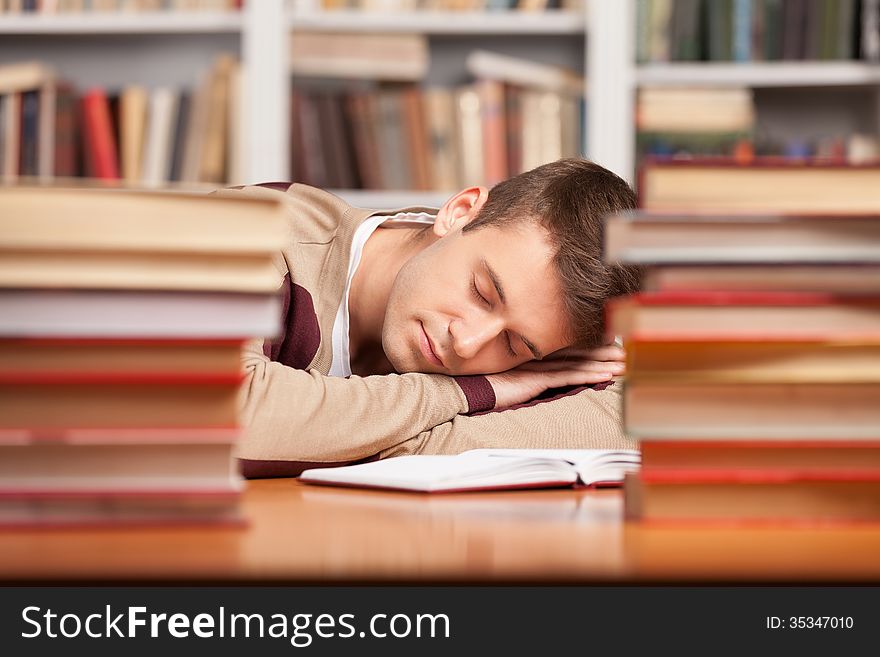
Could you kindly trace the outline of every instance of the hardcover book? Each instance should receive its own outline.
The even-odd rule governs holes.
[[[806,473],[824,473],[855,470],[880,473],[880,441],[846,441],[842,440],[814,441],[794,440],[790,441],[746,440],[648,440],[641,443],[642,473],[661,472],[667,473],[701,471],[772,471],[784,468]]]
[[[830,294],[802,292],[744,292],[712,291],[702,292],[683,290],[677,291],[638,294],[611,300],[606,307],[609,329],[612,334],[632,338],[673,341],[707,340],[754,341],[766,340],[817,341],[828,340],[831,335],[837,341],[852,340],[874,341],[880,334],[880,296],[838,296]]]
[[[697,263],[717,265],[723,263],[824,263],[835,262],[880,263],[880,215],[868,214],[859,216],[760,214],[739,217],[705,213],[664,213],[626,212],[606,218],[604,242],[606,260],[633,264]]]
[[[689,161],[648,161],[640,170],[638,189],[640,207],[650,211],[675,212],[693,211],[751,213],[783,213],[829,215],[880,214],[880,198],[877,193],[880,183],[880,166],[870,164],[850,165],[815,162],[793,162],[775,158],[760,158],[749,164],[738,164],[732,160],[697,159]]]

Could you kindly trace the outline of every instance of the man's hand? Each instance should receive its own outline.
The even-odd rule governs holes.
[[[496,408],[504,408],[530,400],[549,388],[600,383],[625,373],[625,352],[622,348],[612,344],[590,350],[564,349],[550,355],[539,361],[529,361],[511,370],[486,376],[496,394]]]

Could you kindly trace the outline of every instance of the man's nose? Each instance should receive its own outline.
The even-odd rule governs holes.
[[[486,314],[481,314],[480,316],[476,316],[454,320],[448,328],[451,335],[453,349],[459,357],[466,360],[474,357],[488,344],[497,337],[503,329],[503,319]]]

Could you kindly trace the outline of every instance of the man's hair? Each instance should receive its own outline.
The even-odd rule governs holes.
[[[526,220],[534,221],[546,229],[555,251],[554,264],[560,278],[566,311],[572,333],[570,337],[572,345],[591,349],[604,343],[604,304],[609,298],[638,291],[642,272],[637,267],[604,263],[602,258],[603,216],[636,207],[636,196],[627,183],[615,174],[589,160],[568,158],[543,165],[497,184],[490,191],[487,200],[476,217],[462,231],[467,232],[490,226],[503,226]]]

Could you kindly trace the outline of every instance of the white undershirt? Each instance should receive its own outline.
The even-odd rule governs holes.
[[[427,225],[433,224],[436,216],[426,213],[411,213],[404,212],[393,215],[381,215],[370,217],[357,228],[353,238],[347,277],[341,303],[338,309],[332,332],[332,350],[333,358],[329,374],[331,376],[345,377],[351,375],[349,340],[349,294],[352,279],[360,262],[364,246],[369,238],[378,227],[385,223]]]

